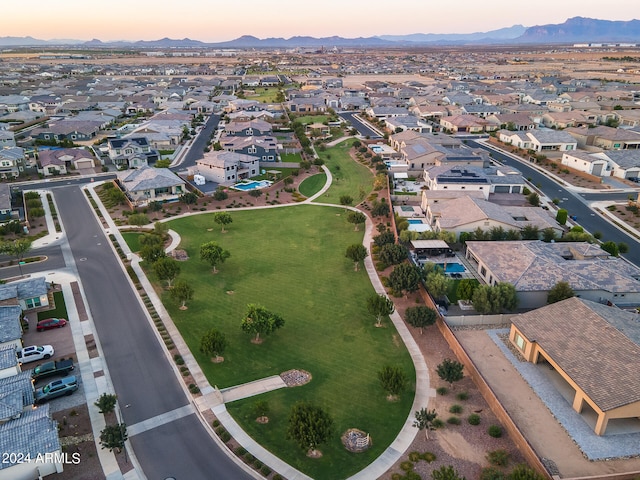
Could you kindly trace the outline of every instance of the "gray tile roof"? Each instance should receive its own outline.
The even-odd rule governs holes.
[[[34,403],[34,389],[31,377],[31,370],[27,370],[14,375],[0,379],[0,399],[9,396],[15,392],[19,392],[21,404],[20,409],[21,409]]]
[[[16,298],[20,299],[33,298],[38,296],[47,294],[48,290],[47,284],[44,277],[34,277],[26,280],[0,285],[0,300],[5,300],[11,298]]]
[[[7,183],[0,183],[0,210],[11,210],[12,207],[11,202],[11,197],[10,188]]]
[[[20,452],[35,459],[39,454],[60,451],[61,447],[58,436],[57,422],[50,418],[48,405],[44,405],[36,409],[25,411],[19,418],[0,425],[0,451],[5,452]],[[9,463],[0,463],[0,469],[10,468],[13,465]]]
[[[603,153],[605,155],[619,166],[626,169],[640,166],[640,150],[631,149],[633,150],[623,150],[615,151],[609,150]]]
[[[512,318],[513,324],[530,340],[536,342],[604,412],[633,403],[640,402],[640,376],[637,369],[640,364],[640,316],[583,299],[573,297]]]
[[[22,337],[22,329],[20,323],[20,316],[22,312],[22,308],[19,306],[0,306],[0,343],[4,343],[19,339]]]
[[[9,368],[14,367],[18,364],[16,353],[16,348],[12,345],[8,346],[0,349],[0,370]]]
[[[157,168],[145,166],[135,170],[127,170],[122,172],[118,172],[118,177],[128,191],[135,192],[158,189],[159,188],[167,188],[185,184],[185,182],[168,168]]]

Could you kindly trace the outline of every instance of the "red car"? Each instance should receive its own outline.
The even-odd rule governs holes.
[[[37,323],[37,330],[38,332],[51,329],[64,327],[67,323],[67,319],[57,318],[51,318],[42,320]]]

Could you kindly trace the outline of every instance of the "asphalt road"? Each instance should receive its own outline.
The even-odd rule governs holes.
[[[382,138],[379,134],[357,118],[355,116],[357,112],[338,112],[339,116],[350,123],[359,133],[361,135],[365,137],[369,136],[371,139]]]
[[[204,157],[204,150],[213,132],[215,131],[220,120],[220,115],[216,114],[211,114],[207,120],[202,130],[198,134],[191,144],[181,163],[171,168],[174,171],[182,171],[191,166],[195,166],[195,161]]]
[[[127,277],[85,198],[85,194],[76,186],[54,190],[54,195],[81,281],[125,422],[132,425],[187,405],[189,401],[173,373],[161,346],[155,336],[134,291],[130,287]],[[133,448],[142,467],[150,480],[173,476],[178,479],[207,480],[214,478],[251,478],[223,453],[196,417],[192,414],[177,422],[131,437]],[[162,435],[163,431],[171,431],[169,438]]]
[[[596,201],[613,200],[622,194],[576,194],[568,190],[554,180],[539,172],[536,168],[477,142],[469,140],[467,144],[471,147],[482,148],[492,152],[492,157],[502,163],[518,170],[535,185],[547,196],[552,199],[558,198],[560,207],[566,209],[571,216],[575,215],[577,218],[576,222],[590,233],[599,232],[603,235],[601,241],[612,241],[616,243],[625,242],[629,247],[628,253],[622,255],[637,266],[640,266],[640,242],[611,224],[600,214],[594,212],[588,205],[588,201]],[[623,194],[623,199],[627,198],[628,194]]]

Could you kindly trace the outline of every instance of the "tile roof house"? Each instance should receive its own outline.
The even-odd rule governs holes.
[[[560,281],[567,282],[579,297],[599,302],[611,302],[618,305],[640,305],[640,269],[618,257],[612,257],[597,245],[581,242],[563,242],[549,243],[533,240],[531,241],[468,241],[466,256],[485,282],[492,285],[501,282],[508,282],[515,286],[519,301],[519,306],[523,308],[537,308],[546,304],[548,292]]]
[[[21,147],[12,147],[6,146],[0,149],[0,178],[5,179],[18,177],[22,171],[26,168],[26,159],[25,150]]]
[[[21,324],[22,308],[17,305],[4,305],[0,307],[0,348],[12,348],[15,356],[15,352],[16,348],[22,348],[22,338],[23,332]]]
[[[118,166],[127,168],[144,166],[153,161],[157,160],[159,156],[156,150],[153,150],[148,140],[145,136],[130,136],[125,138],[113,139],[108,140],[108,153],[109,157],[114,164]]]
[[[225,135],[220,138],[219,142],[223,149],[228,151],[250,155],[257,156],[264,162],[274,162],[279,160],[278,145],[276,138],[269,136],[251,136],[247,137],[241,136],[229,136]]]
[[[19,305],[24,310],[28,310],[47,306],[49,305],[48,292],[48,286],[45,277],[33,277],[23,280],[0,285],[0,305]]]
[[[593,128],[584,127],[580,128],[569,128],[564,130],[576,139],[578,148],[584,148],[587,146],[593,146],[601,148],[605,150],[615,150],[640,149],[640,134],[633,131],[601,125]]]
[[[20,365],[16,355],[16,345],[6,345],[4,346],[0,346],[0,379],[17,375],[21,372]],[[0,409],[3,402],[2,398],[0,396]],[[0,413],[0,423],[3,417]]]
[[[34,388],[31,376],[31,371],[18,372],[13,375],[0,378],[0,425],[12,419],[18,418],[26,411],[30,410],[34,403]],[[15,349],[12,356],[16,357]]]
[[[508,167],[494,167],[484,168],[471,165],[461,165],[453,163],[425,169],[424,174],[425,182],[429,190],[444,190],[459,191],[463,193],[470,191],[481,191],[487,201],[491,193],[521,193],[525,187],[525,182],[520,172],[513,170]]]
[[[54,150],[40,150],[38,158],[38,172],[46,176],[61,174],[66,174],[71,166],[75,169],[82,168],[91,168],[95,167],[95,162],[94,158],[88,150],[81,148],[65,148]]]
[[[586,173],[596,176],[610,176],[612,168],[609,165],[608,159],[602,154],[592,154],[582,150],[578,150],[570,153],[564,153],[561,160],[561,164]]]
[[[225,132],[227,135],[242,136],[256,136],[271,135],[274,127],[269,122],[258,119],[253,119],[248,121],[237,121],[231,122],[225,125]]]
[[[58,434],[58,423],[49,417],[49,406],[45,405],[25,411],[19,418],[8,421],[0,426],[0,452],[20,452],[33,460],[29,462],[15,462],[0,463],[0,479],[5,480],[41,478],[54,473],[61,473],[63,469],[63,456]]]
[[[445,130],[455,133],[459,133],[463,132],[470,133],[479,133],[485,131],[489,123],[485,119],[477,117],[474,115],[453,115],[455,116],[443,117],[440,120],[440,126]]]
[[[574,297],[513,317],[509,338],[511,342],[523,355],[526,360],[533,363],[548,362],[575,393],[571,402],[574,410],[579,414],[588,409],[593,410],[598,418],[593,429],[597,435],[604,435],[609,424],[627,419],[640,417],[640,376],[637,368],[640,363],[640,315],[580,298]]]
[[[9,130],[0,130],[0,149],[6,147],[15,147],[16,145],[14,132]]]
[[[169,168],[157,168],[144,166],[137,169],[121,171],[117,173],[119,182],[128,197],[134,206],[143,206],[147,205],[151,202],[168,202],[177,201],[180,196],[186,192],[186,182],[174,173]]]
[[[259,158],[255,156],[225,151],[212,151],[205,153],[204,158],[196,161],[197,172],[207,180],[222,185],[231,185],[243,179],[247,179],[259,175]]]

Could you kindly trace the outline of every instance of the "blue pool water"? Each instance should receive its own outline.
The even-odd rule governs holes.
[[[409,224],[423,224],[423,221],[418,219],[409,219],[407,220]]]
[[[251,190],[265,188],[271,185],[271,181],[263,180],[261,181],[253,181],[246,183],[238,183],[230,187],[242,191],[249,191]]]
[[[443,263],[438,263],[437,265],[443,269],[446,273],[463,273],[466,271],[464,266],[462,264],[456,263],[447,263],[445,269],[445,264]]]

